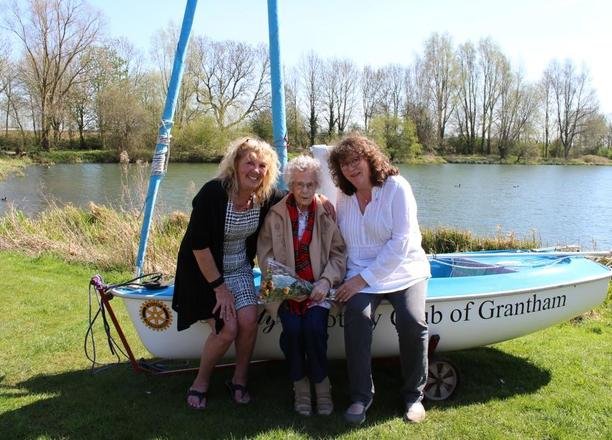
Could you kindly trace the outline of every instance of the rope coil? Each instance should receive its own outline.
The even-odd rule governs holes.
[[[91,362],[91,374],[120,363],[122,358],[128,359],[128,356],[120,347],[111,334],[111,328],[102,299],[102,295],[115,288],[126,286],[138,286],[142,287],[153,288],[161,286],[162,273],[149,273],[134,278],[124,282],[109,285],[105,284],[100,275],[94,275],[91,279],[89,284],[88,311],[88,325],[84,340],[84,350],[86,358]],[[102,319],[102,324],[108,346],[112,355],[116,357],[116,362],[103,364],[97,361],[97,357],[96,342],[94,334],[94,325],[96,321],[101,315]],[[94,306],[94,302],[92,297],[96,297],[97,303],[97,310],[93,314]]]

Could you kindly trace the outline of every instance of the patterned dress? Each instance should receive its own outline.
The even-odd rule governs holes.
[[[226,218],[224,229],[223,268],[225,282],[235,297],[235,305],[236,311],[248,305],[257,304],[256,294],[254,285],[252,269],[246,254],[246,238],[257,230],[260,213],[260,204],[254,203],[251,209],[244,211],[236,211],[231,200],[227,204]]]

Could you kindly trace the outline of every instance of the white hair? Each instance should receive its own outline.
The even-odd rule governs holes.
[[[321,167],[318,161],[311,156],[303,155],[299,155],[286,164],[284,172],[284,178],[285,182],[290,189],[294,180],[294,176],[296,172],[312,172],[314,175],[316,183],[316,187],[318,188],[321,182]]]

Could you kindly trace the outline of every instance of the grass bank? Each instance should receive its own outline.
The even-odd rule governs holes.
[[[134,266],[137,253],[142,219],[138,210],[126,210],[120,211],[91,203],[87,209],[70,206],[51,206],[41,214],[32,219],[22,212],[12,209],[0,218],[0,250],[18,250],[34,256],[41,253],[50,252],[69,262],[85,262],[105,270],[128,270]],[[492,237],[476,237],[469,231],[441,227],[434,229],[423,229],[423,246],[427,252],[432,253],[496,249],[532,249],[541,245],[535,236],[520,237],[513,233],[500,231]],[[167,274],[174,273],[175,261],[179,244],[188,222],[188,215],[179,211],[168,215],[156,216],[152,224],[145,271],[157,271]]]
[[[426,403],[428,418],[421,425],[407,425],[400,418],[398,363],[392,360],[374,362],[377,395],[364,427],[352,428],[345,425],[340,411],[348,404],[345,362],[333,362],[331,372],[336,410],[330,417],[299,417],[292,411],[290,386],[282,363],[273,363],[252,367],[251,388],[255,401],[247,407],[237,407],[231,403],[222,385],[232,372],[224,368],[215,372],[210,392],[210,407],[204,412],[189,410],[184,403],[184,394],[192,379],[191,374],[157,377],[133,373],[125,362],[92,375],[83,352],[88,307],[87,286],[90,277],[98,268],[80,264],[69,264],[50,256],[31,257],[20,253],[1,251],[0,256],[0,299],[4,312],[0,329],[0,430],[3,438],[87,439],[146,439],[242,438],[275,439],[339,438],[346,439],[379,438],[446,439],[527,439],[608,439],[612,434],[610,394],[612,319],[610,292],[608,302],[581,319],[555,326],[531,335],[492,346],[447,354],[462,372],[462,380],[452,400],[440,403]],[[146,356],[127,320],[122,304],[115,299],[114,307],[123,323],[137,356]],[[99,361],[112,362],[101,329],[97,327]],[[105,279],[116,282],[128,273],[104,272]]]
[[[612,160],[602,156],[592,155],[586,155],[571,159],[555,158],[544,159],[540,158],[519,158],[516,156],[509,156],[502,161],[498,155],[466,155],[453,154],[449,155],[443,155],[441,158],[442,162],[456,164],[487,164],[520,165],[612,165]]]
[[[566,160],[562,158],[551,158],[547,159],[510,156],[503,160],[497,155],[425,154],[408,160],[404,163],[408,165],[425,165],[450,163],[455,164],[475,164],[536,165],[612,165],[612,160],[603,156],[593,155],[586,155]],[[74,163],[118,163],[121,155],[115,150],[101,149],[83,150],[55,149],[48,151],[34,149],[28,153],[28,157],[31,162],[45,164]],[[220,151],[178,150],[172,150],[170,160],[171,162],[196,163],[218,163],[222,157]],[[130,162],[141,161],[150,162],[154,151],[139,149],[131,152],[129,158]],[[288,152],[289,159],[303,153],[307,153],[308,149],[295,149]],[[0,161],[4,160],[0,156]]]
[[[46,164],[50,164],[65,163],[69,164],[84,163],[115,163],[119,162],[119,154],[113,150],[100,150],[54,150],[46,151],[38,150],[30,153],[32,160],[37,163]]]

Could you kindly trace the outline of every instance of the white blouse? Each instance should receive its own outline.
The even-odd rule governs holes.
[[[346,280],[358,274],[369,284],[361,291],[368,293],[389,293],[407,288],[431,276],[429,263],[425,253],[421,246],[421,235],[417,219],[417,206],[411,187],[407,180],[400,176],[389,176],[381,187],[374,187],[372,191],[372,200],[361,214],[356,195],[348,196],[339,190],[336,205],[338,224],[347,246],[348,258]]]

